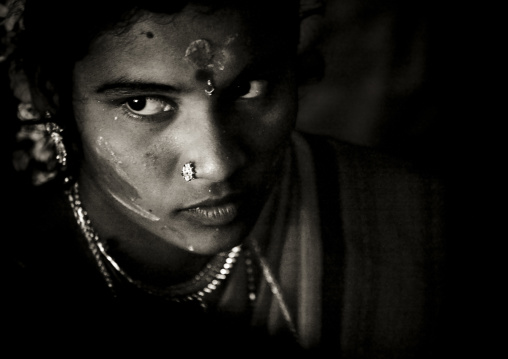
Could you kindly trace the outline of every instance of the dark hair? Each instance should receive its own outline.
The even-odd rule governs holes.
[[[289,38],[280,46],[296,47],[298,40],[298,0],[281,0],[274,6],[272,1],[260,0],[255,3],[235,0],[95,0],[83,1],[53,0],[27,0],[25,7],[24,22],[25,29],[20,38],[20,56],[23,68],[29,79],[36,81],[32,85],[41,90],[55,91],[61,96],[60,106],[69,105],[71,75],[74,63],[86,55],[90,43],[104,31],[113,30],[123,31],[128,28],[144,10],[154,13],[174,14],[180,11],[188,4],[202,5],[204,11],[211,11],[223,7],[233,7],[245,12],[247,21],[260,21],[267,27],[276,28]],[[54,88],[48,89],[49,83]]]
[[[72,158],[68,162],[74,168],[68,168],[71,174],[76,172],[79,161],[79,138],[73,117],[72,100],[72,75],[74,64],[86,55],[90,44],[105,31],[127,31],[145,11],[157,14],[176,14],[189,4],[197,5],[202,12],[212,12],[223,7],[231,7],[244,13],[245,21],[262,24],[265,29],[276,29],[278,37],[283,36],[285,41],[281,42],[280,47],[296,53],[299,36],[299,0],[279,0],[276,7],[270,0],[260,0],[253,2],[234,0],[96,0],[80,1],[58,0],[26,0],[23,20],[24,30],[20,32],[17,41],[18,45],[14,59],[26,75],[31,85],[32,93],[38,92],[38,97],[46,99],[49,108],[35,108],[40,112],[51,110],[52,120],[65,129],[66,144],[69,150],[67,155]],[[257,34],[262,42],[267,34]],[[54,94],[58,94],[58,104],[54,102]]]

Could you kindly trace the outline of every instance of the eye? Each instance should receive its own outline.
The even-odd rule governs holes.
[[[236,86],[236,93],[238,97],[243,98],[253,98],[258,97],[262,95],[266,92],[267,81],[259,80],[253,81],[247,81],[240,84]]]
[[[128,100],[124,103],[125,107],[134,115],[139,116],[149,116],[156,115],[160,113],[170,111],[174,109],[172,105],[161,99],[149,97],[136,97]]]

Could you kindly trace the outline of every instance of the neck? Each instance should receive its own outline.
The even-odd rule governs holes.
[[[203,268],[210,260],[211,256],[200,255],[181,249],[154,235],[132,221],[124,214],[113,206],[115,201],[103,194],[85,181],[79,185],[79,193],[82,204],[88,215],[94,230],[99,237],[101,242],[107,249],[108,254],[129,274],[136,279],[152,285],[167,286],[182,282],[191,278]]]

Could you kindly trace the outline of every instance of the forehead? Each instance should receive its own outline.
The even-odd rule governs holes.
[[[268,55],[273,56],[273,49],[277,42],[273,37],[264,37],[259,35],[267,30],[265,24],[250,21],[246,22],[244,16],[239,12],[232,9],[222,9],[206,13],[188,6],[180,13],[169,15],[146,13],[128,27],[105,33],[92,43],[89,53],[81,62],[89,69],[107,73],[113,73],[117,76],[129,78],[153,78],[153,80],[170,77],[175,83],[188,81],[187,74],[182,73],[182,66],[197,69],[205,67],[215,72],[219,76],[225,65],[230,67],[243,66],[254,58],[258,59]]]
[[[244,37],[249,35],[249,27],[242,21],[242,17],[238,12],[227,9],[218,10],[212,13],[199,12],[191,7],[187,7],[180,13],[169,15],[146,13],[126,29],[122,29],[118,32],[109,32],[102,37],[102,41],[108,41],[109,45],[114,44],[118,47],[134,50],[145,46],[152,47],[155,43],[161,51],[170,50],[176,53],[184,53],[191,41],[201,38],[217,45],[223,42],[234,34],[242,33]]]

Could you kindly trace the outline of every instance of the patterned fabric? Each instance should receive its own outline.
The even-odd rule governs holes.
[[[246,241],[259,241],[262,245],[263,253],[276,281],[280,284],[281,293],[279,298],[272,293],[269,285],[263,281],[259,290],[257,303],[254,311],[253,326],[267,325],[269,334],[276,336],[282,335],[288,331],[288,319],[281,309],[280,300],[284,301],[301,346],[307,349],[317,347],[321,339],[321,312],[322,248],[314,166],[310,148],[300,134],[294,134],[292,153],[285,162],[286,166],[284,178],[274,196],[265,207],[260,219]]]

